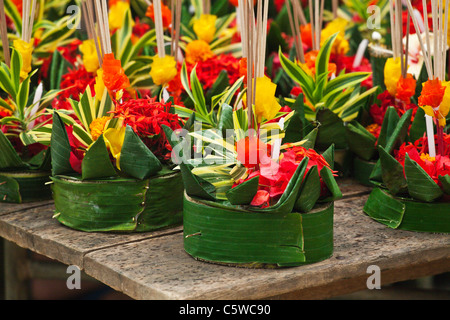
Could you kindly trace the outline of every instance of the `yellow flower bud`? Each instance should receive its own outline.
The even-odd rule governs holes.
[[[83,43],[79,46],[79,50],[82,52],[83,56],[83,63],[87,72],[95,72],[99,67],[99,63],[97,54],[94,40],[93,39],[89,39],[82,42]]]
[[[214,38],[214,37],[216,30],[215,24],[217,19],[217,16],[208,14],[202,14],[199,19],[195,20],[193,24],[193,29],[199,40],[202,40],[208,43],[210,43]]]
[[[105,87],[103,80],[103,69],[97,69],[97,75],[95,79],[95,82],[94,87],[96,99],[99,101],[101,101]]]
[[[32,44],[34,40],[32,38],[30,42],[31,43],[28,43],[20,39],[16,39],[13,43],[14,48],[19,52],[22,58],[22,67],[20,73],[20,77],[22,80],[26,78],[31,70],[31,66],[32,56],[33,47]]]
[[[387,90],[390,94],[391,96],[395,97],[395,96],[397,92],[397,84],[401,76],[401,59],[399,58],[393,59],[395,58],[388,58],[385,65],[384,70],[384,82]]]
[[[280,104],[278,102],[275,97],[277,85],[271,82],[271,81],[268,77],[264,76],[256,79],[255,107],[254,107],[258,122],[261,122],[262,118],[269,120],[273,119],[281,108]]]
[[[153,61],[151,67],[150,76],[152,77],[153,81],[156,85],[162,85],[167,83],[173,79],[177,74],[177,64],[175,58],[171,56],[166,55],[166,56],[162,58],[157,55],[153,57]]]
[[[117,1],[115,4],[110,7],[109,12],[108,19],[109,23],[109,27],[111,31],[115,30],[122,27],[125,13],[129,10],[130,6],[128,2],[121,1]],[[132,22],[132,27],[134,24],[134,22]]]

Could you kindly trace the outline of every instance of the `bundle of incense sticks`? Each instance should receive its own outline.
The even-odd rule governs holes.
[[[258,0],[257,3],[256,20],[255,17],[255,13],[253,4],[253,0],[239,0],[239,7],[242,19],[241,24],[241,41],[243,49],[243,56],[247,58],[247,88],[246,101],[248,113],[249,128],[253,128],[253,112],[252,107],[255,103],[256,79],[264,76],[265,57],[266,51],[267,25],[269,0]]]
[[[82,15],[88,34],[88,38],[93,40],[95,44],[96,50],[97,55],[100,67],[102,67],[103,62],[104,46],[104,41],[99,40],[105,36],[100,34],[100,27],[96,28],[94,21],[94,10],[92,5],[92,1],[82,0]],[[109,40],[109,35],[108,38]]]
[[[406,4],[410,15],[412,19],[421,48],[429,80],[430,79],[438,79],[442,81],[445,80],[447,41],[448,15],[449,0],[445,0],[445,6],[442,0],[431,0],[432,9],[433,47],[431,47],[431,43],[426,0],[423,0],[423,13],[425,28],[425,38],[426,46],[422,39],[418,22],[416,17],[410,0],[406,0]],[[426,115],[427,137],[430,157],[435,157],[436,155],[434,136],[434,131],[432,117]],[[442,133],[442,129],[437,126],[438,137]],[[442,139],[439,139],[439,145]],[[440,145],[438,149],[442,149]],[[433,60],[431,57],[433,54]]]
[[[104,55],[112,53],[110,34],[109,30],[108,9],[107,5],[106,0],[83,0],[82,5],[84,9],[85,14],[83,16],[85,22],[87,26],[88,34],[89,38],[94,40],[99,61],[100,66],[101,68]],[[96,19],[96,25],[94,22],[94,16]]]
[[[400,58],[401,66],[401,73],[403,78],[405,78],[407,73],[408,66],[409,44],[410,17],[408,11],[407,18],[406,36],[406,40],[405,51],[403,45],[403,18],[402,20],[403,13],[403,9],[402,0],[390,0],[390,8],[391,36],[392,50],[394,59]]]
[[[181,14],[181,9],[182,1],[180,0],[172,0],[171,3],[172,20],[171,37],[171,55],[174,56],[177,61],[178,61],[178,57],[179,43],[180,36]]]
[[[310,18],[312,38],[313,40],[312,42],[313,50],[320,50],[321,31],[323,22],[324,0],[314,0],[314,6],[313,4],[313,0],[309,0],[309,6]]]
[[[296,0],[286,0],[286,6],[292,35],[294,38],[294,43],[296,50],[297,60],[301,62],[301,63],[305,63],[303,46],[302,41],[299,20],[302,25],[306,25],[306,19],[304,15],[303,10],[299,2]],[[290,1],[292,1],[293,10],[292,12],[291,5]]]
[[[3,51],[5,62],[8,67],[10,67],[10,60],[9,43],[7,33],[6,15],[4,5],[4,0],[0,0],[0,34],[2,43]]]
[[[22,12],[22,40],[28,43],[31,41],[32,30],[33,28],[34,18],[36,10],[36,0],[30,1],[32,0],[25,0],[23,1]]]

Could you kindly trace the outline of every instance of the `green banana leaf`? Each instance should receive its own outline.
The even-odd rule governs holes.
[[[229,264],[248,267],[281,267],[294,266],[317,262],[329,258],[333,251],[333,204],[331,203],[315,208],[312,212],[307,214],[291,213],[285,214],[261,212],[251,212],[230,207],[217,206],[211,202],[189,197],[185,195],[183,207],[184,245],[185,251],[196,259],[223,264]]]
[[[91,180],[81,180],[79,176],[51,176],[53,182],[52,186],[53,196],[55,203],[55,218],[62,224],[74,229],[87,232],[139,232],[150,231],[182,224],[182,200],[183,192],[180,173],[167,169],[163,169],[155,176],[150,179],[141,180],[118,177],[109,179]]]
[[[0,202],[19,203],[47,200],[51,200],[51,191],[50,186],[46,183],[50,182],[50,171],[30,170],[25,170],[23,171],[18,171],[0,172]]]
[[[422,169],[418,163],[410,159],[408,152],[405,157],[404,171],[406,178],[409,195],[413,198],[419,200],[419,201],[432,202],[441,197],[443,193],[441,189],[431,177]]]
[[[373,219],[391,228],[419,232],[442,233],[450,233],[450,214],[449,216],[450,204],[447,202],[421,202],[408,198],[394,197],[387,192],[379,188],[374,188],[371,193],[364,207],[364,212]]]

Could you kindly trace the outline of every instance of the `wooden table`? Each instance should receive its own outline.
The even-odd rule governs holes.
[[[450,235],[419,233],[390,229],[372,220],[363,213],[362,209],[370,190],[347,179],[339,181],[344,197],[335,203],[334,241],[335,247],[333,256],[325,261],[310,265],[280,269],[250,269],[222,266],[193,260],[183,249],[182,226],[155,232],[134,234],[88,233],[72,230],[62,225],[52,218],[54,207],[52,201],[24,204],[0,204],[0,236],[20,246],[59,261],[67,265],[76,265],[88,275],[135,299],[170,299],[174,300],[197,299],[322,299],[367,289],[366,281],[370,275],[367,270],[370,265],[377,265],[381,270],[381,285],[438,274],[450,271]]]

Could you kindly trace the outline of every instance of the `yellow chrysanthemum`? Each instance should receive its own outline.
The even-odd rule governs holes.
[[[95,43],[93,39],[89,39],[82,42],[83,43],[79,46],[79,50],[82,52],[83,56],[83,63],[87,72],[94,72],[99,68],[99,64]]]
[[[424,153],[420,154],[420,156],[421,160],[426,161],[426,160],[432,162],[434,162],[436,160],[435,157],[431,157],[428,153]]]
[[[202,14],[199,19],[195,20],[193,24],[193,29],[199,40],[202,40],[206,42],[206,43],[210,43],[214,38],[215,32],[216,34],[216,29],[215,25],[217,18],[217,16],[209,14]]]
[[[100,101],[102,100],[102,98],[105,87],[103,80],[103,69],[99,68],[101,69],[97,69],[97,75],[95,79],[95,82],[94,87],[96,99]]]
[[[106,124],[111,118],[112,117],[106,116],[102,116],[104,117],[94,119],[89,126],[89,127],[91,134],[93,140],[96,141],[98,138],[104,131]]]
[[[128,11],[130,7],[129,3],[127,2],[121,1],[117,1],[116,3],[112,5],[109,9],[108,22],[109,20],[109,27],[111,31],[115,30],[122,27],[124,19],[124,13]],[[132,26],[135,24],[132,20]]]
[[[326,27],[321,31],[321,47],[326,40],[337,32],[339,32],[333,44],[332,53],[341,55],[345,55],[349,50],[350,48],[348,40],[345,37],[345,31],[348,24],[348,21],[342,18],[337,18],[328,23]]]
[[[166,56],[162,58],[156,55],[153,59],[151,66],[150,76],[152,77],[153,82],[157,85],[164,85],[170,81],[176,76],[177,72],[177,63],[174,57],[166,55]]]
[[[215,55],[212,52],[208,43],[202,40],[195,40],[190,42],[189,42],[186,47],[185,54],[185,58],[187,63],[191,64],[195,64],[197,62],[201,61],[205,61]]]
[[[116,128],[108,128],[103,134],[103,136],[105,143],[111,154],[116,160],[116,165],[119,170],[120,170],[120,158],[121,150],[123,145],[125,134],[125,127],[123,127],[118,129]]]
[[[264,76],[256,79],[255,107],[254,107],[258,122],[261,122],[262,118],[265,118],[266,120],[270,120],[274,118],[280,109],[281,107],[275,97],[277,85],[271,82],[271,81],[268,77]]]
[[[15,49],[19,52],[22,58],[22,68],[20,72],[20,78],[23,79],[27,78],[28,75],[31,70],[31,66],[32,56],[33,47],[32,44],[34,40],[32,38],[29,44],[21,39],[17,39],[13,41],[13,45]]]
[[[388,58],[385,64],[384,71],[384,82],[387,90],[390,94],[391,96],[395,97],[395,96],[397,92],[397,84],[401,76],[401,59],[399,58],[393,59],[395,58]]]

